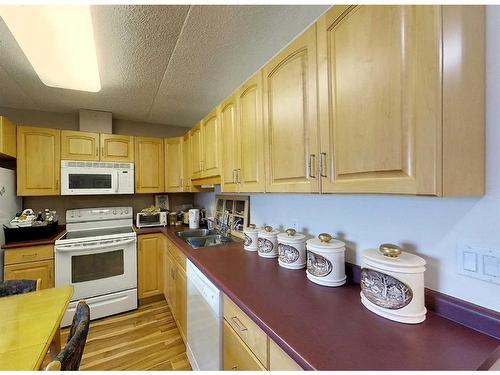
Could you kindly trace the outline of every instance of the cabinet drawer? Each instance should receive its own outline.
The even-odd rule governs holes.
[[[167,246],[170,253],[174,259],[181,267],[185,272],[186,269],[186,257],[182,252],[182,251],[175,246],[171,241],[168,241],[168,245]]]
[[[303,369],[286,353],[276,344],[273,340],[269,339],[269,371],[303,371]]]
[[[254,355],[227,322],[224,321],[223,333],[224,337],[223,348],[224,346],[224,370],[238,371],[265,371],[265,369]]]
[[[263,365],[267,366],[268,360],[268,341],[267,336],[262,329],[247,316],[231,299],[224,295],[223,300],[224,317],[228,323],[234,330],[237,334],[246,344]]]
[[[36,261],[44,260],[53,259],[54,255],[53,256],[54,249],[53,245],[44,245],[42,246],[35,246],[27,247],[5,250],[5,265],[15,264]]]

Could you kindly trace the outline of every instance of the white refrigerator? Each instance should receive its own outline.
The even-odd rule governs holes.
[[[0,168],[0,248],[5,242],[3,224],[9,223],[14,217],[16,213],[22,210],[22,199],[16,196],[16,184],[15,171],[8,169]],[[4,256],[3,251],[0,250],[0,280],[3,281],[3,262]]]

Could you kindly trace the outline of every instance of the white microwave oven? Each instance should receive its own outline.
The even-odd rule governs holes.
[[[137,213],[136,218],[136,227],[140,228],[144,227],[165,226],[167,225],[167,212],[161,211],[162,212],[152,213],[154,214],[141,212]]]
[[[61,163],[61,195],[85,195],[108,194],[134,194],[134,163],[105,162],[77,161],[63,160]]]

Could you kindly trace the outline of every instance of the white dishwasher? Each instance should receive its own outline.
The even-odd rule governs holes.
[[[221,294],[217,287],[199,270],[187,259],[187,355],[193,370],[210,370],[215,371],[222,370],[222,311]]]

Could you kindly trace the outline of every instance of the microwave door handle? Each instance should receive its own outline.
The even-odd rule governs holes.
[[[115,189],[115,193],[118,193],[119,191],[119,172],[117,169],[116,174],[116,180]]]
[[[91,250],[100,249],[105,249],[119,246],[130,243],[134,242],[137,240],[134,238],[131,239],[119,241],[112,241],[108,243],[92,245],[93,246],[56,246],[56,252],[71,252]]]

